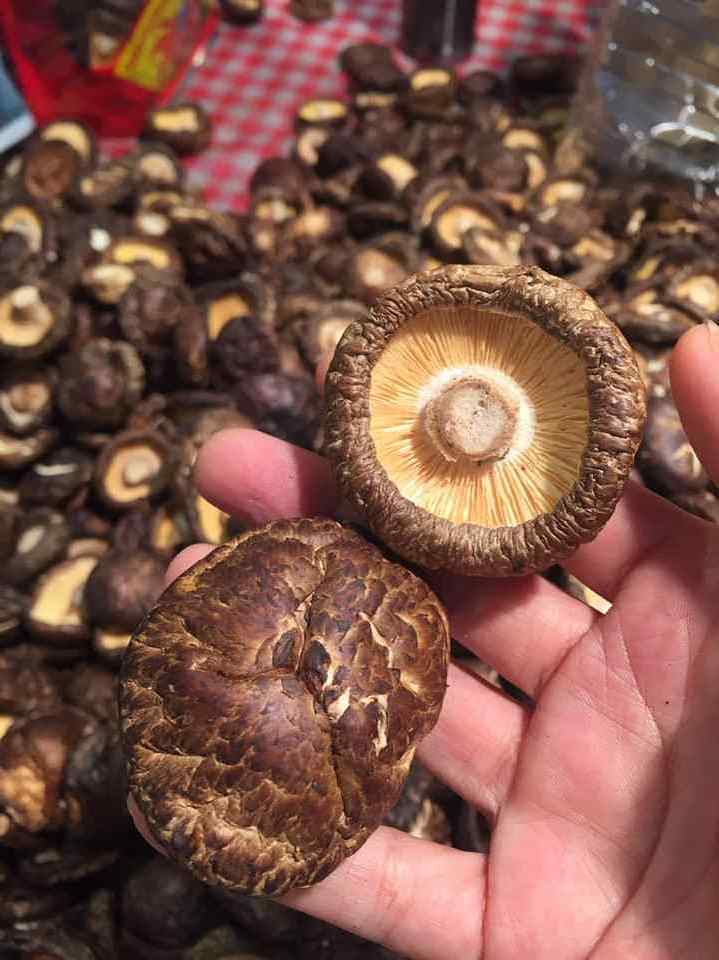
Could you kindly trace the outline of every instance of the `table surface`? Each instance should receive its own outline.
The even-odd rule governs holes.
[[[287,152],[292,140],[293,118],[300,103],[317,96],[343,96],[345,84],[336,59],[346,45],[371,40],[395,45],[399,37],[401,0],[337,0],[336,13],[330,20],[316,24],[306,24],[288,14],[288,0],[267,0],[265,15],[259,23],[242,27],[222,23],[181,86],[176,99],[200,101],[214,118],[213,145],[201,155],[188,161],[190,187],[201,188],[211,206],[236,210],[244,209],[249,176],[262,158]],[[598,12],[597,4],[582,0],[479,0],[475,45],[471,57],[460,66],[461,73],[478,67],[502,72],[513,57],[531,53],[578,51],[588,40]],[[115,154],[124,148],[122,143],[107,144],[107,152]],[[409,68],[412,62],[399,58]]]

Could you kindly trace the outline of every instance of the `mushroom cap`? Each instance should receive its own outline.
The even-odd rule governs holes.
[[[326,380],[325,449],[343,494],[365,517],[373,532],[402,557],[430,569],[443,569],[466,575],[497,576],[528,574],[569,556],[579,545],[593,539],[612,514],[627,479],[640,441],[645,417],[644,389],[633,353],[619,330],[584,291],[535,267],[450,266],[413,276],[378,300],[364,321],[352,323],[339,343]],[[428,403],[440,392],[468,378],[495,387],[518,409],[509,451],[497,459],[480,463],[445,459],[425,428]]]
[[[354,532],[331,520],[276,521],[261,529],[245,532],[190,568],[168,588],[131,640],[122,665],[120,711],[131,793],[169,855],[185,865],[202,881],[247,894],[271,895],[319,881],[363,844],[397,800],[419,740],[434,727],[445,691],[449,651],[449,630],[444,609],[427,585]]]

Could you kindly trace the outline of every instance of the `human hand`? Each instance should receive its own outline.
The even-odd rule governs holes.
[[[719,773],[712,759],[719,728],[719,530],[631,483],[606,529],[565,563],[565,568],[614,604],[607,616],[598,614],[538,576],[501,581],[443,577],[436,587],[449,612],[453,636],[536,700],[532,713],[474,676],[452,665],[441,719],[417,751],[424,764],[487,817],[492,827],[490,854],[468,853],[430,843],[383,827],[322,883],[287,894],[281,901],[419,960],[458,958],[578,960],[712,958],[719,956]],[[335,513],[338,504],[328,467],[320,457],[253,431],[231,430],[215,435],[201,452],[196,473],[199,490],[221,508],[254,525],[282,517]],[[714,481],[719,483],[719,330],[701,326],[684,337],[672,358],[673,395],[693,445]],[[182,552],[168,568],[170,581],[212,548],[198,544]]]

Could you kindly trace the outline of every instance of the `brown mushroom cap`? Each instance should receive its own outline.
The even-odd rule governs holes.
[[[168,588],[132,640],[124,658],[121,677],[121,716],[131,792],[168,855],[188,866],[201,880],[245,893],[270,895],[319,881],[363,844],[398,798],[418,742],[434,727],[445,690],[449,648],[448,624],[443,609],[427,585],[350,530],[328,520],[279,521],[240,535],[192,567]]]
[[[453,267],[416,275],[383,297],[362,322],[354,322],[339,344],[326,382],[325,448],[345,496],[364,513],[373,532],[400,555],[421,565],[472,575],[524,574],[549,566],[595,536],[610,517],[629,474],[640,439],[645,416],[644,390],[634,356],[622,335],[587,294],[537,268]]]

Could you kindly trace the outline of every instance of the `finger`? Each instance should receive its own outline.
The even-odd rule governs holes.
[[[245,429],[227,429],[214,434],[202,447],[195,466],[195,481],[201,494],[224,511],[251,525],[260,525],[275,519],[303,516],[332,515],[336,508],[337,496],[329,467],[325,460],[316,454],[257,431]]]
[[[198,543],[187,547],[175,556],[170,562],[165,574],[165,587],[169,586],[176,578],[212,551],[214,547],[208,544],[202,544]]]
[[[127,804],[128,810],[136,828],[146,842],[162,855],[167,857],[167,852],[154,837],[151,831],[144,815],[137,805],[132,794],[128,795]]]
[[[719,423],[716,416],[719,405],[719,378],[716,373],[719,368],[719,327],[712,323],[696,327],[683,336],[673,352],[670,363],[672,394],[688,437],[698,456],[715,483],[719,483]]]
[[[594,541],[579,548],[574,555],[562,563],[563,567],[605,599],[613,602],[623,580],[641,561],[660,549],[668,541],[687,544],[707,523],[682,510],[643,487],[630,481],[612,517]],[[675,556],[681,556],[678,548]]]
[[[526,693],[535,697],[567,653],[592,626],[600,615],[538,575],[517,579],[491,580],[444,576],[437,586],[449,614],[452,636]]]
[[[480,809],[490,822],[494,821],[513,779],[519,750],[529,717],[528,712],[477,676],[452,663],[448,678],[448,686],[439,719],[431,733],[420,743],[417,754],[427,768],[471,805]]]
[[[315,369],[315,379],[318,390],[320,394],[324,394],[324,386],[327,373],[333,358],[333,352],[327,352],[322,356]]]
[[[391,828],[380,827],[355,854],[346,860],[324,881],[311,887],[293,891],[278,899],[286,905],[310,914],[419,960],[446,960],[447,956],[478,956],[482,933],[481,922],[486,881],[486,859],[480,854],[463,852],[409,836]],[[130,795],[127,806],[140,834],[159,854],[168,855],[154,838],[144,816]],[[455,947],[461,952],[443,953]]]
[[[481,953],[482,925],[486,887],[486,859],[482,854],[464,852],[412,837],[391,828],[380,827],[354,855],[346,860],[327,878],[315,886],[293,891],[281,898],[281,902],[388,947],[401,955],[420,960],[479,957]]]

